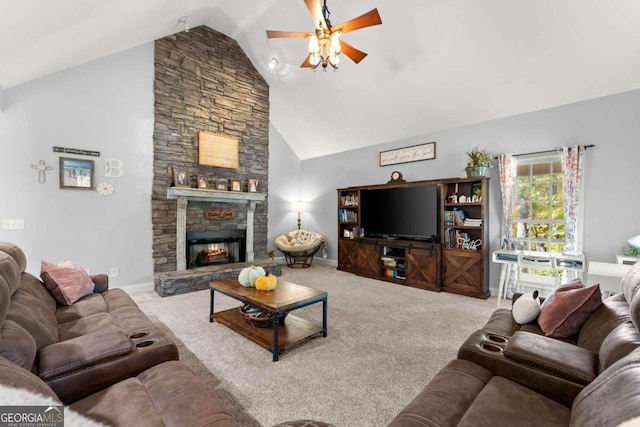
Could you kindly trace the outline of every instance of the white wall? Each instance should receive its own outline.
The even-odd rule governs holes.
[[[304,160],[301,164],[301,196],[312,202],[312,225],[329,239],[329,258],[337,259],[336,189],[349,186],[387,183],[393,170],[400,170],[408,181],[464,176],[465,152],[475,146],[485,147],[494,154],[510,152],[519,153],[552,149],[565,145],[582,144],[596,144],[585,153],[585,251],[589,260],[615,262],[615,253],[626,244],[627,238],[640,233],[640,222],[637,214],[640,210],[640,197],[637,193],[637,162],[640,157],[640,90],[620,94],[440,132],[319,158]],[[436,159],[432,160],[382,167],[378,166],[378,152],[413,145],[436,140]],[[500,247],[501,201],[498,170],[496,164],[490,171],[490,251]],[[499,271],[497,266],[491,266],[491,284],[496,290]],[[279,188],[272,186],[271,191],[278,192]]]
[[[25,220],[25,229],[20,231],[0,231],[0,240],[17,243],[27,254],[29,272],[39,275],[41,259],[56,263],[68,258],[95,273],[109,272],[111,267],[119,268],[119,277],[110,279],[113,286],[123,286],[153,282],[150,196],[152,179],[153,87],[153,43],[151,43],[39,79],[4,91],[4,110],[0,118],[0,218],[19,218]],[[101,151],[101,157],[83,157],[96,161],[96,182],[110,182],[115,188],[113,195],[105,198],[95,191],[59,189],[58,166],[59,153],[53,153],[52,146]],[[105,177],[104,158],[115,158],[124,162],[124,176],[120,178]],[[46,183],[38,183],[38,172],[30,167],[43,159],[54,169],[46,173]]]

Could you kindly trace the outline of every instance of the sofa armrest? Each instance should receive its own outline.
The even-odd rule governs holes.
[[[528,332],[518,331],[511,338],[504,348],[505,357],[516,362],[580,384],[586,385],[593,381],[597,375],[598,364],[597,355],[585,348]]]
[[[94,283],[95,287],[94,288],[94,293],[101,293],[109,289],[109,276],[106,274],[94,274],[96,275],[91,275],[90,277]]]
[[[85,370],[90,367],[127,354],[132,352],[132,342],[124,333],[115,327],[110,327],[104,329],[44,347],[38,353],[39,377],[47,381],[79,371]]]

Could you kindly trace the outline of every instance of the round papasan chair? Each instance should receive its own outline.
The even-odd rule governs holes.
[[[327,259],[327,247],[325,237],[318,233],[307,230],[297,230],[280,235],[275,240],[275,245],[284,255],[288,267],[306,268],[311,266],[314,255],[319,251],[320,247],[323,247],[323,257]]]

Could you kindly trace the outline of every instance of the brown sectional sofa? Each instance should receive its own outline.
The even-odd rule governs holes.
[[[607,299],[586,321],[576,335],[563,339],[545,337],[537,322],[521,325],[515,323],[510,309],[497,309],[483,328],[471,335],[459,350],[457,359],[452,361],[436,375],[420,394],[393,419],[390,426],[580,426],[597,426],[640,425],[640,262],[622,279],[622,292]]]
[[[26,272],[26,256],[15,244],[0,242],[0,386],[23,389],[54,399],[87,416],[108,425],[171,425],[178,426],[197,425],[236,426],[236,422],[225,410],[218,398],[179,360],[177,346],[150,321],[125,292],[119,289],[108,289],[108,279],[106,275],[91,276],[95,284],[94,292],[68,306],[59,304],[40,279]]]

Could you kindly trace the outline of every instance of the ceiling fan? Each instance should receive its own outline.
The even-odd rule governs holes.
[[[304,0],[315,25],[315,32],[295,32],[266,30],[268,38],[309,38],[309,53],[300,67],[315,69],[321,65],[325,71],[328,65],[336,69],[339,61],[339,54],[343,53],[357,64],[366,57],[367,53],[361,51],[340,39],[340,35],[370,26],[383,24],[376,7],[367,13],[338,25],[332,26],[329,18],[330,13],[325,0],[323,5],[320,4],[321,0]]]

